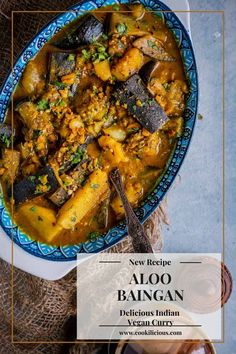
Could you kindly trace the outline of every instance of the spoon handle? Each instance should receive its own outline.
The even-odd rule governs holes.
[[[128,228],[128,232],[132,240],[133,247],[135,253],[153,253],[151,245],[144,228],[135,214],[126,196],[125,192],[120,173],[118,168],[114,168],[110,174],[110,178],[114,186],[122,201],[125,212],[127,223]]]

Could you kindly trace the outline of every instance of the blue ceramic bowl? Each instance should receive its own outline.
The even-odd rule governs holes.
[[[182,57],[187,77],[189,82],[190,90],[187,99],[187,105],[184,114],[184,128],[183,135],[177,141],[176,147],[163,174],[159,179],[154,189],[135,211],[140,221],[144,222],[149,216],[158,206],[173,182],[183,161],[190,143],[195,123],[197,113],[198,93],[198,83],[196,63],[192,46],[191,41],[186,30],[176,15],[172,12],[161,12],[162,10],[171,10],[160,1],[148,0],[139,1],[147,8],[153,11],[163,19],[176,38]],[[0,196],[0,224],[7,235],[11,238],[13,229],[14,242],[26,251],[35,256],[54,261],[70,261],[75,260],[78,252],[83,253],[100,252],[120,241],[127,235],[127,228],[124,220],[111,229],[105,234],[93,241],[88,241],[84,243],[71,246],[56,247],[47,245],[40,242],[34,241],[14,224],[12,225],[11,217],[4,204],[3,198]],[[85,0],[71,8],[71,12],[63,13],[55,18],[38,33],[22,52],[18,58],[14,66],[13,73],[9,74],[0,92],[0,122],[4,121],[11,97],[12,92],[16,87],[19,81],[23,71],[29,60],[37,54],[45,43],[51,39],[53,35],[66,25],[86,12],[93,10],[105,5],[113,4],[115,0]],[[124,0],[115,1],[118,3],[127,3],[130,1]]]

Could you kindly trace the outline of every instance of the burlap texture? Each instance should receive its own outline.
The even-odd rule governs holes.
[[[14,281],[13,285],[14,301],[14,341],[75,341],[76,332],[76,270],[72,271],[61,280],[52,282],[38,278],[14,268]],[[63,353],[78,354],[95,354],[99,348],[100,344],[65,344],[11,344],[11,266],[0,259],[0,354],[17,354],[32,353],[58,354]],[[0,0],[0,26],[1,36],[0,40],[1,58],[0,85],[11,67],[11,11],[40,10],[63,10],[74,4],[74,0],[50,0]],[[14,57],[16,57],[35,33],[53,17],[56,13],[14,13]],[[146,222],[145,227],[153,247],[158,252],[162,249],[161,225],[168,222],[166,215],[166,201],[156,211]],[[108,252],[132,252],[132,246],[128,236],[123,242],[111,248]]]

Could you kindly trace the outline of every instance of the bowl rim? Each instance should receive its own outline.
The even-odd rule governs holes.
[[[178,139],[175,147],[162,174],[158,179],[155,187],[135,210],[136,214],[142,223],[150,216],[152,212],[156,209],[174,181],[185,158],[191,141],[195,125],[198,108],[198,75],[195,56],[191,40],[189,36],[188,32],[176,14],[166,5],[160,1],[144,0],[139,0],[146,8],[159,14],[167,24],[172,33],[178,37],[178,30],[181,37],[179,46],[186,74],[190,82],[191,89],[190,95],[193,94],[192,115],[189,120],[185,116],[185,129],[182,136]],[[75,261],[77,252],[88,253],[92,253],[101,252],[119,242],[127,235],[127,231],[126,222],[123,220],[110,229],[95,240],[73,245],[59,247],[47,245],[41,242],[32,240],[29,236],[22,232],[17,225],[12,225],[11,217],[4,205],[4,201],[0,197],[2,205],[0,207],[1,215],[0,224],[5,233],[12,239],[12,228],[13,231],[14,242],[24,250],[34,256],[42,258],[46,260],[61,262]],[[117,3],[123,4],[135,2],[126,0],[105,0],[101,2],[90,0],[85,0],[68,8],[68,13],[75,13],[76,15],[70,22],[81,15],[105,5]],[[49,27],[57,24],[60,20],[64,21],[65,12],[63,12],[53,18],[39,30],[23,49],[18,56],[13,67],[15,71],[20,61],[23,61],[23,56],[32,45],[37,42]],[[188,58],[183,56],[184,48],[181,49],[182,36],[186,42],[185,45],[187,45],[186,52],[189,51],[192,62],[190,68],[186,69],[186,62]],[[7,85],[12,79],[12,71],[10,70],[4,81],[0,90],[0,100]],[[41,49],[41,46],[22,66],[21,71],[15,83],[13,81],[14,89],[18,83],[22,73],[29,60],[33,58]],[[8,110],[8,106],[1,108],[5,116],[0,118],[1,122],[3,122]],[[22,243],[19,240],[19,234],[30,241]],[[94,7],[85,11],[80,9],[85,5]],[[190,80],[188,74],[192,70],[195,76]],[[65,254],[73,248],[73,256]],[[178,143],[181,151],[181,155],[175,154],[178,149]],[[174,167],[174,172],[170,173],[170,167],[172,163]],[[35,244],[35,251],[28,246]],[[50,40],[55,32],[47,38],[46,42]],[[64,22],[59,29],[63,28],[67,24]],[[11,92],[7,102],[10,103]],[[191,90],[194,84],[195,84],[195,90]],[[172,28],[174,22],[176,27]],[[190,107],[188,103],[186,110]],[[184,139],[187,141],[182,145]],[[11,226],[7,225],[10,221]],[[56,255],[57,251],[61,254]],[[160,12],[164,10],[168,12]]]

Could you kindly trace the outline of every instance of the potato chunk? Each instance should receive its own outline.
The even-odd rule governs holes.
[[[107,136],[104,136],[100,137],[98,141],[100,146],[104,149],[104,156],[105,160],[108,160],[111,166],[116,165],[117,165],[121,162],[127,162],[127,158],[123,149],[121,143],[120,143],[109,136],[105,135]]]
[[[111,74],[109,60],[103,60],[103,61],[95,63],[94,62],[94,67],[96,75],[102,80],[105,81],[109,80],[111,78]]]
[[[84,186],[76,191],[75,195],[68,201],[67,201],[59,211],[58,216],[58,225],[66,229],[73,229],[77,223],[81,221],[86,214],[90,212],[93,208],[105,199],[109,191],[108,178],[107,174],[101,170],[96,170],[89,176],[88,180]]]
[[[28,96],[36,93],[40,93],[44,87],[45,81],[41,78],[40,71],[35,61],[29,61],[24,71],[21,82],[22,86]]]
[[[34,204],[33,202],[32,202],[21,205],[19,209],[19,212],[21,216],[35,231],[46,243],[51,242],[58,234],[62,230],[61,226],[56,224],[56,214],[54,210]]]
[[[130,76],[139,71],[143,64],[143,55],[141,51],[139,49],[135,48],[129,48],[124,55],[116,64],[112,69],[112,74],[120,81],[126,81]]]

